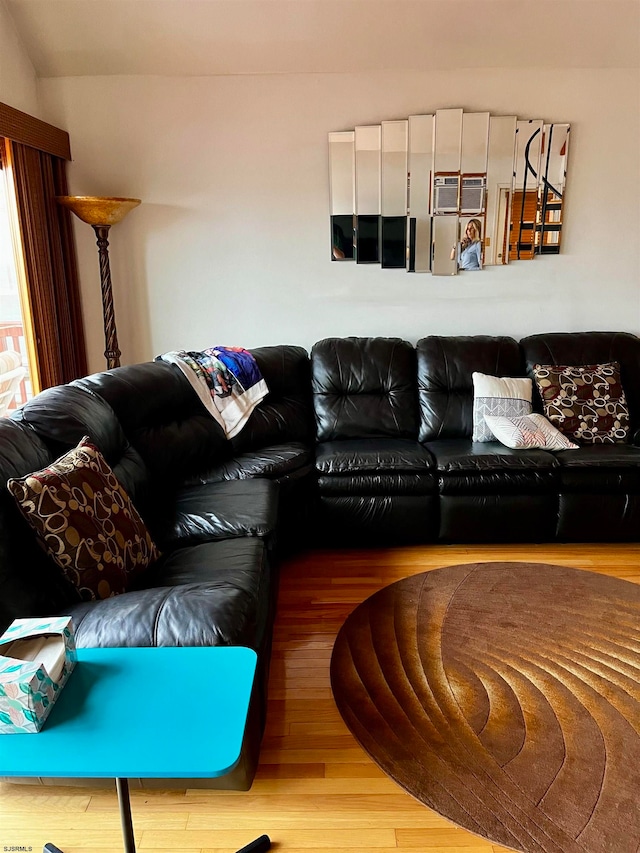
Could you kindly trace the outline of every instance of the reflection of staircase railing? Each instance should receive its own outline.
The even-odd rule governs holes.
[[[0,323],[0,351],[14,351],[20,353],[23,366],[27,369],[25,372],[25,378],[22,379],[14,396],[8,407],[9,411],[14,410],[25,402],[30,398],[31,394],[27,387],[28,365],[23,327],[21,323],[17,323],[14,321]]]

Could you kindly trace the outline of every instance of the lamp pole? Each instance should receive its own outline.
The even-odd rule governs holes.
[[[104,353],[108,369],[119,367],[121,352],[118,345],[109,259],[108,248],[108,237],[111,225],[93,225],[97,240],[99,256],[103,317],[106,349]]]
[[[96,235],[99,258],[105,344],[106,349],[104,353],[108,369],[119,367],[121,352],[118,345],[108,248],[109,244],[108,238],[111,226],[120,222],[129,211],[141,203],[141,199],[79,196],[62,196],[55,198],[57,202],[71,210],[79,218],[92,226]]]

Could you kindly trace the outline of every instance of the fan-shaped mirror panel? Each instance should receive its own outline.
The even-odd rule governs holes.
[[[566,169],[570,130],[569,124],[545,124],[543,130],[541,157],[540,180],[538,186],[538,227],[536,235],[536,254],[558,254],[560,250],[563,215],[563,207],[566,179]]]
[[[381,144],[382,148],[381,161],[382,166],[381,177],[381,263],[383,268],[404,268],[406,264],[407,187],[408,161],[408,120],[382,122],[381,131]]]
[[[329,134],[330,207],[331,211],[331,260],[353,260],[355,255],[354,248],[355,173],[355,131],[335,132]]]
[[[381,203],[381,125],[355,127],[355,202],[356,224],[356,263],[380,263],[380,242],[379,238]]]
[[[432,115],[415,115],[408,118],[408,216],[409,220],[408,233],[407,268],[409,272],[431,272],[431,215],[434,122],[436,118]]]

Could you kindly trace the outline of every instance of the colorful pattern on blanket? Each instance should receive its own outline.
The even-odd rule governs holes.
[[[242,394],[248,388],[254,385],[263,378],[252,354],[243,348],[217,346],[198,352],[185,352],[183,356],[197,374],[203,376],[209,387],[212,395],[227,397],[233,393],[234,385]]]
[[[268,393],[268,389],[253,355],[242,347],[215,346],[201,351],[182,351],[165,353],[157,358],[177,365],[195,389],[203,404],[222,427],[227,438],[232,438],[239,433],[248,420],[253,410]]]

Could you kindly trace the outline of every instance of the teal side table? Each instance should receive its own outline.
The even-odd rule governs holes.
[[[41,731],[36,734],[8,734],[0,736],[0,776],[46,776],[72,778],[111,777],[115,778],[122,824],[125,853],[135,853],[128,778],[214,778],[230,772],[239,761],[257,660],[254,650],[242,647],[164,648],[107,648],[78,650],[78,662]],[[260,853],[270,848],[270,839],[265,834],[237,853]],[[45,853],[60,853],[54,845],[46,844]]]

